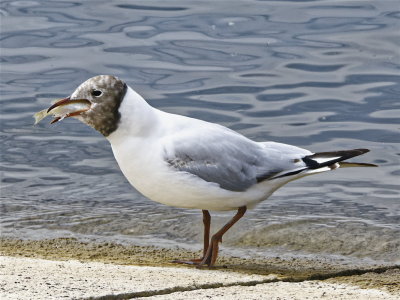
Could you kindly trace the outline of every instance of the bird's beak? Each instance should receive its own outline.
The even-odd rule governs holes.
[[[47,113],[48,113],[55,108],[63,105],[67,105],[71,100],[70,97],[66,97],[68,98],[61,99],[56,102],[48,108]]]
[[[89,100],[85,99],[70,99],[70,97],[69,97],[59,100],[48,108],[47,113],[50,113],[51,111],[56,112],[58,116],[50,123],[52,124],[61,120],[62,119],[69,117],[80,115],[81,113],[85,112],[91,108],[91,104],[92,104]]]

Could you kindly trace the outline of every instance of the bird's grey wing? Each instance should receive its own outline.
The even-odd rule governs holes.
[[[285,170],[296,168],[291,155],[286,156],[282,154],[281,149],[269,149],[262,144],[254,142],[236,133],[221,133],[215,132],[206,136],[191,137],[186,139],[176,139],[170,148],[165,150],[165,160],[172,167],[177,170],[186,172],[199,177],[208,182],[217,183],[221,188],[232,191],[244,191],[258,182],[266,180]],[[300,152],[293,156],[302,156]]]

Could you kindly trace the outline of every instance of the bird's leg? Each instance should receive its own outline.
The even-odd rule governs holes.
[[[203,216],[204,231],[203,250],[203,256],[201,260],[204,258],[209,247],[209,240],[210,232],[211,218],[210,214],[208,210],[202,210]]]
[[[192,264],[196,265],[202,262],[206,254],[209,247],[210,226],[211,222],[211,218],[210,214],[208,210],[202,210],[203,216],[204,232],[203,251],[203,255],[202,257],[198,259],[194,259],[187,261],[180,260],[176,260],[172,261],[175,263]]]
[[[235,216],[226,224],[215,234],[211,237],[211,242],[205,254],[204,255],[203,259],[198,265],[200,266],[207,265],[210,267],[214,265],[218,255],[218,247],[219,242],[222,242],[222,236],[241,218],[242,218],[245,213],[247,209],[246,206],[241,206],[238,210]]]

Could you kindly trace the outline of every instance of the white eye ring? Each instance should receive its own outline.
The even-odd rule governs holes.
[[[92,96],[97,97],[99,97],[104,93],[100,90],[95,90],[97,89],[94,90],[91,92]]]

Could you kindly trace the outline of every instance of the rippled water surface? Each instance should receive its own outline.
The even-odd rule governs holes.
[[[2,235],[30,238],[73,236],[166,246],[177,245],[201,248],[201,212],[170,207],[149,201],[135,191],[126,181],[115,162],[108,142],[96,132],[75,120],[69,119],[54,125],[43,122],[33,127],[32,113],[47,107],[51,100],[67,96],[85,79],[98,74],[114,74],[125,80],[154,106],[164,110],[222,124],[258,141],[270,140],[293,144],[315,151],[325,151],[352,148],[368,148],[372,151],[356,160],[379,164],[379,168],[345,169],[292,182],[250,212],[224,239],[224,250],[239,254],[343,255],[349,258],[364,258],[391,262],[399,261],[400,233],[399,145],[400,141],[399,6],[397,1],[377,1],[81,1],[2,1],[1,23],[1,181]],[[228,220],[232,213],[213,213],[214,230]]]

